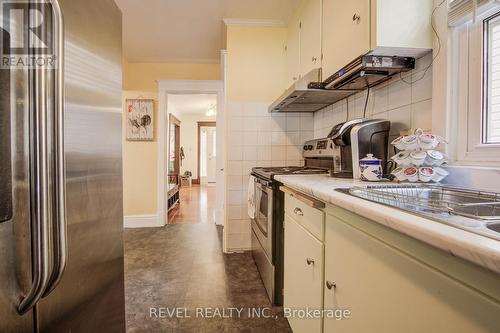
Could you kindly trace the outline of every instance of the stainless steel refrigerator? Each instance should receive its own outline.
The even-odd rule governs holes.
[[[113,0],[0,1],[2,12],[2,68],[0,74],[0,332],[125,332],[123,245],[121,96],[122,92],[122,14]],[[35,50],[41,45],[53,56],[51,66],[18,66],[7,62],[19,56],[15,51],[26,52],[41,59],[47,56]],[[14,29],[25,29],[24,34],[13,39]],[[29,41],[24,49],[22,35]],[[33,43],[40,38],[44,43]]]

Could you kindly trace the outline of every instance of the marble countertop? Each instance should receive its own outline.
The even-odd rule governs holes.
[[[348,188],[352,186],[366,186],[370,184],[350,179],[338,179],[325,175],[279,175],[274,178],[289,187],[328,203],[338,206],[429,244],[457,256],[487,268],[500,274],[500,241],[470,232],[462,229],[386,206],[382,210],[380,204],[355,197],[336,191],[337,188]]]

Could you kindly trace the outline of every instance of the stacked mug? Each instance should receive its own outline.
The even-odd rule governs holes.
[[[447,163],[448,157],[443,153],[435,149],[442,143],[447,143],[442,137],[431,134],[425,134],[419,129],[412,135],[400,136],[391,143],[400,151],[391,158],[399,166],[391,173],[398,181],[423,182],[431,182],[429,181],[440,182],[450,173],[441,166]]]

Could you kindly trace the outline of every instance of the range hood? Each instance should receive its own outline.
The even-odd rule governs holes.
[[[339,71],[325,80],[323,84],[324,89],[332,90],[336,91],[341,90],[346,90],[350,91],[355,90],[364,90],[388,80],[394,75],[411,70],[415,68],[415,59],[411,57],[388,56],[364,55],[357,58]]]
[[[353,94],[353,91],[341,90],[337,91],[325,90],[321,81],[321,69],[319,68],[311,71],[296,82],[289,88],[273,103],[269,107],[269,112],[314,112],[322,109],[327,106],[335,103]]]

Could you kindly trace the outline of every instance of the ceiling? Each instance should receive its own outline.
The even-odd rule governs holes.
[[[276,24],[284,24],[292,13],[300,0],[115,0],[123,14],[123,43],[124,57],[130,62],[172,62],[195,63],[219,63],[219,52],[223,44],[223,18],[261,20],[267,20]]]
[[[216,106],[216,99],[217,95],[213,94],[192,94],[180,95],[168,94],[168,104],[173,106],[178,113],[182,114],[201,115],[205,115],[205,114],[211,106]]]

